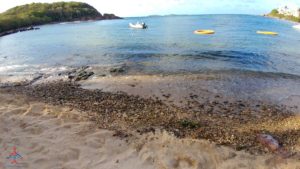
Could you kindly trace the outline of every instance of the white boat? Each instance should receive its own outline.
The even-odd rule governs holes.
[[[292,26],[295,28],[300,29],[300,25],[294,25],[296,26]]]
[[[137,22],[136,24],[129,23],[129,27],[137,29],[146,29],[148,27],[145,23],[141,23]]]

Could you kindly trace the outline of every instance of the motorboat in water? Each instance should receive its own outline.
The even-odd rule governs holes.
[[[294,25],[293,27],[297,29],[300,29],[300,25]]]
[[[145,29],[149,27],[144,23],[143,22],[141,23],[137,22],[136,24],[129,23],[129,27],[137,29]]]

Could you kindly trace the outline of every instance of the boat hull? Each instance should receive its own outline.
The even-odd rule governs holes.
[[[144,25],[137,25],[130,23],[129,26],[130,28],[139,29],[145,29],[148,28]]]

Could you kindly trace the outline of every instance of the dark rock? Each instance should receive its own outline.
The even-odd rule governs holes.
[[[67,77],[71,80],[75,78],[75,76],[74,75],[70,75]]]
[[[121,73],[125,72],[125,68],[123,67],[119,67],[121,68],[114,68],[110,69],[110,73]]]
[[[124,138],[126,138],[132,135],[130,134],[128,134],[124,131],[114,131],[116,132],[112,135],[115,137]]]
[[[166,98],[170,98],[171,94],[163,94],[162,96]]]
[[[120,17],[116,16],[113,14],[104,14],[103,17],[103,19],[111,20],[112,19],[123,19]]]
[[[83,66],[85,67],[82,67],[78,70],[73,70],[70,72],[68,72],[68,78],[71,80],[77,81],[86,80],[91,76],[94,75],[94,72],[90,72],[85,70],[89,67],[87,66]]]
[[[198,95],[190,94],[190,98],[193,99],[198,98]]]
[[[136,131],[142,135],[143,134],[153,132],[151,133],[155,134],[155,129],[152,127],[148,127],[150,128],[144,128]]]
[[[246,106],[242,103],[240,103],[239,105],[240,107],[244,107]]]
[[[11,30],[3,32],[0,33],[0,37],[3,36],[4,36],[20,32],[29,31],[34,30],[38,30],[41,28],[36,28],[32,26],[24,28],[20,28],[13,30]]]

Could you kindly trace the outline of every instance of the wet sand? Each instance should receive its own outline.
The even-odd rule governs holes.
[[[300,112],[300,90],[300,79],[298,76],[283,74],[279,75],[270,73],[237,71],[214,71],[195,74],[156,75],[133,75],[111,76],[102,77],[97,75],[85,81],[80,82],[83,88],[88,89],[100,89],[109,92],[122,91],[132,95],[137,95],[146,98],[158,98],[168,104],[173,104],[182,107],[182,106],[189,107],[189,102],[204,102],[208,100],[213,101],[217,98],[220,101],[237,101],[241,100],[251,102],[254,106],[256,101],[264,102],[269,104],[284,105],[291,109],[296,113]]]
[[[95,168],[100,169],[138,169],[142,168],[149,169],[174,169],[178,168],[195,169],[203,168],[208,169],[221,169],[244,168],[270,169],[276,167],[284,169],[297,169],[300,167],[299,158],[293,157],[282,161],[272,154],[262,155],[252,155],[243,151],[237,151],[227,147],[214,145],[215,144],[205,140],[185,139],[179,139],[165,132],[156,131],[154,135],[152,132],[141,135],[133,131],[127,135],[114,131],[101,129],[97,128],[94,122],[89,121],[88,113],[80,111],[64,106],[55,106],[35,101],[21,95],[9,94],[5,94],[0,92],[0,142],[1,148],[0,159],[0,167],[9,168],[17,167],[27,169],[37,168],[50,169],[62,168],[69,169]],[[18,153],[22,156],[22,159],[18,159],[18,164],[11,164],[6,158],[13,148],[15,145]]]

